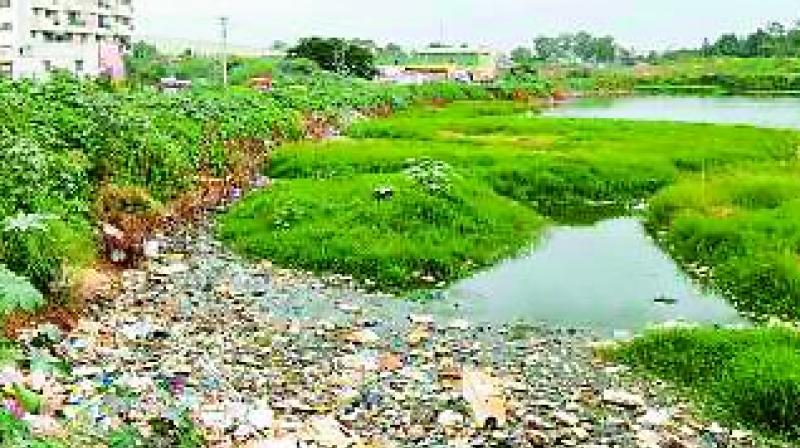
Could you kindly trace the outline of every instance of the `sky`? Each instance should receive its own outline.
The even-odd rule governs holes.
[[[237,44],[266,47],[275,40],[291,41],[310,35],[366,38],[381,43],[394,42],[413,47],[444,39],[446,43],[481,45],[507,50],[522,44],[529,44],[535,36],[585,30],[596,34],[613,35],[624,45],[638,51],[661,50],[699,46],[704,37],[715,37],[724,32],[746,33],[773,20],[789,24],[800,19],[800,0],[392,0],[134,0],[137,10],[137,27],[139,35],[212,41],[220,38],[220,28],[217,18],[222,15],[230,17],[230,41]]]

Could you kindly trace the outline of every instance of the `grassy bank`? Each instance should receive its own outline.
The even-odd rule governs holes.
[[[715,172],[705,180],[700,176],[690,176],[657,194],[651,201],[649,224],[654,230],[664,230],[662,239],[671,252],[681,260],[709,268],[708,277],[713,284],[720,288],[742,309],[764,315],[775,315],[790,319],[800,319],[800,189],[800,168],[795,161],[785,165],[763,164],[747,165]]]
[[[613,360],[635,366],[643,372],[672,382],[684,388],[693,396],[706,404],[706,413],[725,422],[761,431],[770,436],[794,440],[800,437],[800,375],[800,335],[793,331],[777,329],[734,330],[693,329],[651,332],[609,353]]]
[[[369,197],[382,175],[388,179],[403,173],[410,159],[431,159],[447,163],[462,184],[523,205],[537,215],[559,220],[573,216],[572,210],[587,211],[587,204],[610,203],[621,205],[653,197],[653,207],[649,219],[651,228],[666,231],[667,246],[685,261],[724,264],[723,250],[734,250],[729,242],[708,249],[715,259],[700,258],[707,237],[688,221],[713,220],[720,207],[711,206],[688,210],[695,203],[684,199],[681,194],[710,201],[718,185],[738,188],[734,195],[718,198],[740,204],[742,222],[724,221],[727,226],[741,233],[751,251],[730,264],[738,267],[720,270],[717,285],[734,293],[743,308],[770,314],[800,315],[796,302],[798,275],[786,252],[797,242],[790,223],[783,223],[790,211],[776,206],[791,201],[795,183],[788,171],[797,151],[797,133],[740,126],[600,120],[553,119],[538,117],[527,107],[506,103],[460,103],[446,108],[430,107],[416,108],[385,119],[359,122],[350,128],[347,139],[324,142],[308,142],[285,146],[275,153],[269,175],[285,181],[275,192],[263,192],[245,202],[223,221],[222,234],[247,253],[261,257],[275,256],[290,265],[325,271],[353,267],[363,270],[361,263],[373,266],[369,275],[380,282],[391,277],[380,273],[391,268],[369,260],[385,241],[393,239],[378,215],[370,215],[379,202]],[[492,234],[497,230],[493,226],[475,227],[463,234],[409,212],[418,228],[442,233],[442,238],[426,250],[412,252],[419,265],[434,264],[437,280],[451,281],[470,273],[462,261],[476,259],[475,268],[509,254],[524,244],[518,233],[507,232],[496,236],[506,238],[493,256],[482,256],[479,249],[456,245],[457,240],[473,241],[476,233]],[[305,215],[301,227],[282,237],[268,224],[293,197],[300,198],[316,194],[320,203],[347,204],[340,211]],[[375,230],[368,236],[359,233],[361,242],[352,254],[335,247],[341,241],[353,242],[354,223],[369,217]],[[311,248],[319,238],[303,229],[325,229],[325,244]],[[336,191],[345,184],[355,199],[344,202]],[[484,206],[486,214],[501,222],[500,208]],[[393,278],[387,286],[413,286]],[[698,235],[688,239],[686,229],[697,229]],[[764,277],[772,278],[773,287],[765,288]],[[758,252],[758,261],[748,263],[749,256]],[[448,206],[448,213],[466,213]],[[778,224],[785,230],[775,238]],[[413,207],[412,202],[403,202],[402,207]],[[407,257],[393,254],[400,261]]]

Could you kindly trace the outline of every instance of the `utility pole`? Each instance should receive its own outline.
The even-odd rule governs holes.
[[[229,17],[223,16],[219,18],[221,28],[222,36],[222,51],[223,81],[223,85],[226,89],[228,85],[228,41],[228,37]]]

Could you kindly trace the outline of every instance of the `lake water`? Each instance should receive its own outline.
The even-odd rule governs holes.
[[[729,325],[743,322],[734,308],[715,295],[703,292],[647,234],[641,222],[635,218],[620,218],[600,222],[594,225],[575,227],[553,227],[532,253],[506,262],[453,286],[449,294],[461,303],[462,311],[477,321],[512,322],[519,319],[561,326],[588,328],[604,331],[615,330],[638,330],[648,325],[678,320],[708,324]]]
[[[545,112],[544,116],[582,118],[607,118],[712,123],[739,124],[778,128],[791,128],[800,129],[800,98],[740,97],[690,97],[647,96],[609,99],[584,99],[566,102],[558,105]]]
[[[447,311],[457,301],[460,311],[479,321],[502,322],[521,320],[571,327],[584,327],[602,331],[617,330],[639,330],[650,324],[678,321],[726,325],[746,322],[728,302],[694,283],[680,268],[649,236],[637,218],[608,219],[587,226],[555,226],[531,254],[508,261],[453,286],[449,291],[450,299],[437,306]],[[605,118],[737,124],[779,128],[800,128],[800,98],[688,97],[635,97],[603,100],[590,99],[567,102],[545,112],[546,117]]]

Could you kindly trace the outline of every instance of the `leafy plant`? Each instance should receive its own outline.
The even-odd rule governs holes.
[[[410,159],[406,161],[407,167],[404,172],[408,177],[426,190],[429,194],[446,196],[450,193],[452,186],[451,179],[453,175],[453,171],[451,166],[445,162],[434,160],[427,158],[418,159]]]
[[[19,310],[29,312],[33,311],[44,304],[44,298],[41,292],[36,289],[28,280],[15,274],[8,270],[5,266],[0,264],[0,318],[7,316],[11,313]]]
[[[57,282],[62,279],[67,261],[76,266],[88,263],[93,257],[94,247],[87,229],[73,228],[68,224],[49,215],[19,215],[5,220],[3,230],[0,234],[0,259],[10,270],[28,278],[35,287],[44,292],[54,291]]]
[[[200,448],[205,446],[205,439],[202,433],[188,416],[183,414],[176,421],[160,418],[151,420],[150,424],[153,434],[147,439],[147,446],[152,447]]]

